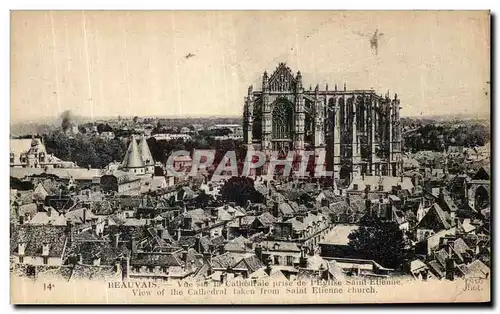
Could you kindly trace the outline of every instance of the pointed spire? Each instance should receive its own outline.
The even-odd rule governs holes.
[[[336,92],[337,90],[337,84],[335,84],[334,89]]]
[[[265,71],[263,75],[263,80],[262,87],[263,91],[268,89],[269,81],[269,79],[267,71]]]
[[[150,166],[154,165],[154,161],[148,145],[144,135],[142,135],[140,141],[139,145],[139,149],[142,160],[145,165]]]
[[[122,166],[124,168],[140,168],[144,166],[143,162],[141,158],[138,146],[134,136],[133,135],[130,143],[123,161]]]
[[[326,83],[325,86],[325,90],[328,91],[328,83]]]
[[[302,76],[300,71],[298,71],[296,77],[296,87],[297,91],[299,91],[300,92],[302,88]]]
[[[346,83],[344,81],[344,91],[346,91]]]

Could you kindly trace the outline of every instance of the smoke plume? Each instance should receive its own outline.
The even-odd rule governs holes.
[[[65,110],[61,115],[62,123],[61,121],[61,126],[64,132],[68,131],[70,129],[72,122],[72,114],[70,110]]]

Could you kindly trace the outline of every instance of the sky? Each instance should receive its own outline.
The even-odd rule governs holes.
[[[320,83],[321,88],[347,85],[347,89],[375,89],[378,94],[397,93],[401,101],[401,116],[461,114],[474,115],[489,115],[490,47],[490,25],[488,12],[481,11],[153,11],[16,11],[11,13],[11,122],[55,118],[68,109],[75,115],[93,118],[115,116],[238,116],[242,114],[244,97],[250,84],[260,91],[262,73],[266,70],[271,74],[280,62],[284,62],[295,72],[301,70],[305,89]],[[370,37],[377,29],[381,33],[377,55],[370,45]],[[190,53],[195,56],[184,58]]]

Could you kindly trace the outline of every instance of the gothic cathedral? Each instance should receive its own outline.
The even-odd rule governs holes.
[[[400,176],[402,167],[402,157],[400,115],[400,101],[395,94],[391,100],[388,93],[384,96],[376,94],[374,90],[347,90],[345,83],[342,90],[338,90],[336,84],[333,90],[329,90],[327,85],[324,90],[320,90],[317,84],[314,90],[304,90],[300,70],[295,76],[287,65],[281,62],[272,75],[264,71],[261,91],[254,91],[252,85],[248,89],[248,94],[245,100],[243,119],[244,142],[250,147],[267,151],[279,151],[283,152],[326,149],[326,165],[329,170],[333,170],[336,178],[348,178],[356,175]]]

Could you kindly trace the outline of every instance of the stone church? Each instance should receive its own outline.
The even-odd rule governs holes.
[[[244,101],[243,122],[244,141],[249,147],[266,151],[278,151],[282,152],[310,150],[326,150],[326,168],[332,170],[337,178],[350,178],[354,175],[400,176],[402,167],[400,112],[400,101],[395,94],[391,100],[388,93],[384,96],[376,94],[374,90],[347,90],[345,83],[342,89],[338,89],[336,85],[330,90],[327,84],[321,91],[318,85],[314,88],[304,89],[300,70],[295,75],[285,63],[280,63],[274,72],[269,76],[266,70],[263,74],[261,90],[257,91],[250,86]]]

